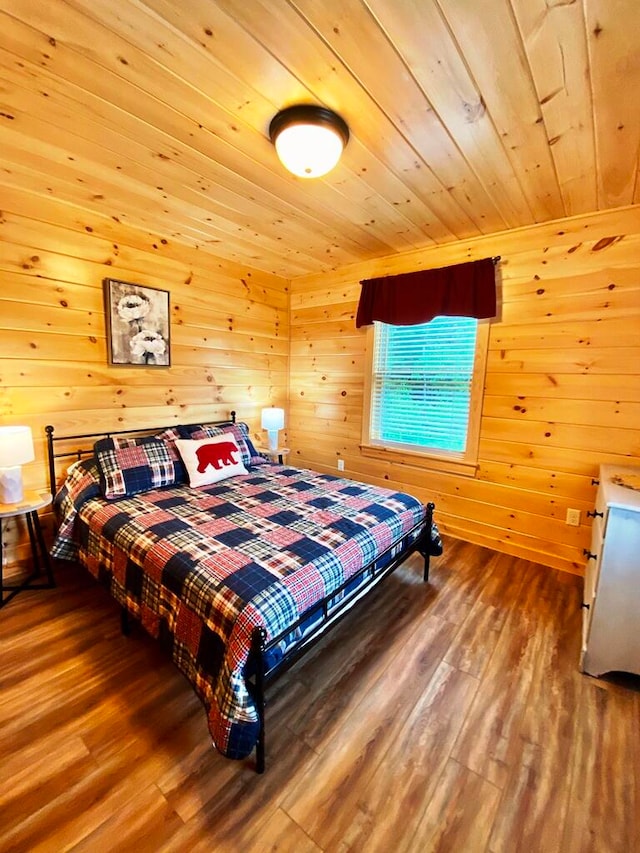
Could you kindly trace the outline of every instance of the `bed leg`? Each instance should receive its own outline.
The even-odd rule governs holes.
[[[121,607],[121,631],[124,636],[129,636],[131,632],[131,629],[128,612],[125,607]]]
[[[425,583],[429,581],[430,559],[431,554],[436,552],[432,550],[433,543],[432,541],[433,519],[433,512],[435,508],[435,503],[429,502],[426,507],[425,531],[424,535],[426,542],[426,547],[421,552],[424,558],[424,562],[423,579]]]
[[[264,683],[265,670],[264,653],[264,645],[266,641],[266,630],[262,627],[253,628],[251,648],[255,663],[255,692],[254,699],[260,723],[258,738],[256,742],[256,773],[264,773],[265,767],[265,706]]]

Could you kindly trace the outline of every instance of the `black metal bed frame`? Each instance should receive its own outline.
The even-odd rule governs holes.
[[[311,608],[281,633],[268,641],[264,627],[253,628],[250,655],[246,669],[253,674],[247,683],[256,706],[260,723],[259,735],[256,744],[256,771],[263,774],[265,768],[265,724],[266,688],[274,679],[292,666],[357,604],[412,554],[418,552],[424,558],[423,579],[426,583],[429,578],[430,557],[432,553],[432,531],[434,503],[428,502],[423,520],[393,545]],[[54,426],[46,426],[48,462],[51,493],[54,497],[57,489],[56,460],[73,457],[78,460],[93,454],[93,445],[56,453],[56,442],[66,442],[118,435],[144,435],[157,433],[168,426],[88,433],[65,436],[54,436]],[[290,646],[276,663],[269,668],[266,661],[269,653],[294,631],[317,614],[319,620],[301,639]],[[130,634],[129,611],[121,607],[121,626],[123,634]],[[206,422],[216,426],[236,424],[236,411],[231,411],[229,420]],[[368,576],[368,580],[351,589],[358,578]],[[345,596],[337,603],[333,603],[343,592]]]
[[[116,435],[128,435],[137,436],[152,435],[168,428],[166,424],[164,426],[92,432],[72,435],[54,436],[55,427],[51,425],[44,426],[47,439],[47,452],[48,468],[50,491],[54,499],[57,491],[57,482],[55,462],[59,459],[74,457],[78,460],[93,455],[93,443],[88,447],[80,447],[72,450],[56,453],[55,448],[56,442],[68,442],[85,439],[96,439],[100,437],[107,438]],[[232,425],[236,423],[236,410],[231,410],[229,419],[209,423],[213,425],[218,426]],[[185,426],[195,426],[195,424]]]

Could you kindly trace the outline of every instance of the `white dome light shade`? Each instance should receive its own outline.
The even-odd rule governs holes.
[[[349,138],[349,131],[345,122],[336,114],[326,108],[309,105],[300,105],[285,109],[276,115],[270,124],[269,135],[276,148],[279,159],[290,172],[302,178],[316,178],[326,174],[335,167]]]

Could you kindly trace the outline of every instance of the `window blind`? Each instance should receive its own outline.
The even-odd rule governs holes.
[[[382,323],[375,323],[370,430],[372,440],[418,448],[428,448],[453,452],[464,452],[466,448],[472,382],[476,350],[477,322],[475,318],[440,316],[424,324],[412,326],[393,326]]]

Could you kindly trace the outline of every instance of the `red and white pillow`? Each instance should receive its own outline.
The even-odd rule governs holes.
[[[242,452],[234,435],[230,431],[222,434],[201,439],[176,439],[175,444],[187,470],[190,487],[209,485],[234,476],[248,473],[242,458]]]

